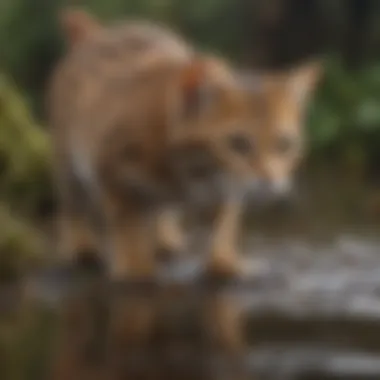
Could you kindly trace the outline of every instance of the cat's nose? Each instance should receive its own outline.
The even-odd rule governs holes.
[[[267,186],[268,186],[270,192],[276,197],[283,198],[287,198],[291,195],[293,187],[292,181],[287,178],[283,178],[283,179],[268,181],[269,182]]]
[[[266,179],[262,179],[253,181],[249,188],[246,199],[249,203],[253,203],[280,202],[290,202],[294,195],[294,191],[292,183],[289,181],[275,181]]]

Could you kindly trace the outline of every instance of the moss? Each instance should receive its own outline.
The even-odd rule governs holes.
[[[38,264],[43,257],[44,251],[44,240],[41,233],[38,229],[32,227],[28,221],[12,214],[7,206],[0,204],[0,234],[0,282],[14,280],[21,276],[27,270]]]
[[[16,209],[25,212],[36,212],[40,206],[47,198],[51,198],[51,186],[50,173],[51,157],[50,145],[46,133],[33,119],[28,110],[27,104],[23,100],[12,83],[4,75],[0,75],[0,197]]]
[[[31,217],[35,216],[41,204],[51,196],[50,173],[50,146],[46,133],[33,119],[26,104],[11,81],[0,73],[0,281],[12,280],[22,275],[26,269],[31,268],[42,256],[44,250],[42,234],[37,228],[32,227]]]

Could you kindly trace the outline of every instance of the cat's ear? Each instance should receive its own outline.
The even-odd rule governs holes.
[[[289,73],[286,78],[286,82],[287,90],[290,96],[297,102],[301,104],[305,104],[309,101],[313,94],[322,76],[323,72],[323,66],[321,62],[314,61],[308,63],[292,69]]]

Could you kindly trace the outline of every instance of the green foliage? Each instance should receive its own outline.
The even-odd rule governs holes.
[[[44,242],[38,230],[30,226],[29,221],[13,214],[5,204],[0,204],[0,224],[2,227],[0,230],[0,283],[7,281],[12,281],[17,279],[28,270],[37,265],[43,256],[44,250]]]
[[[50,177],[50,146],[45,132],[33,121],[26,104],[19,95],[10,81],[0,75],[0,197],[6,200],[13,208],[34,213],[37,207],[51,194]]]
[[[27,90],[27,94],[34,107],[40,112],[42,112],[42,101],[45,82],[51,66],[55,60],[61,49],[57,21],[55,16],[60,5],[60,2],[56,0],[51,1],[17,0],[2,0],[0,7],[0,33],[1,59],[5,69],[16,79],[17,83]]]
[[[378,100],[380,96],[380,65],[372,66],[364,71],[352,73],[346,70],[334,59],[327,63],[325,79],[311,110],[311,124],[312,140],[314,144],[321,145],[330,142],[341,135],[349,135],[359,131],[372,131],[380,127],[380,109]]]
[[[326,73],[325,78],[310,109],[309,129],[310,145],[314,153],[323,153],[327,147],[341,154],[343,160],[360,161],[362,165],[374,158],[380,145],[380,107],[379,103],[380,95],[380,64],[371,66],[362,71],[352,72],[344,69],[337,59],[332,59],[326,63]]]
[[[43,242],[39,233],[18,215],[30,216],[35,215],[40,205],[44,203],[46,199],[51,199],[50,170],[50,148],[45,132],[33,121],[26,105],[20,97],[13,85],[4,76],[0,76],[0,226],[0,281],[13,279],[21,274],[41,257],[43,252]]]

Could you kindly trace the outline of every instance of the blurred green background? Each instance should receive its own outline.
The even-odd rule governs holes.
[[[316,55],[322,55],[326,63],[326,73],[309,111],[307,124],[310,147],[304,170],[309,176],[320,179],[316,173],[327,171],[335,181],[337,197],[329,198],[330,202],[346,200],[341,191],[357,196],[358,192],[349,192],[354,186],[339,186],[342,176],[353,177],[356,185],[365,187],[365,192],[361,191],[364,209],[379,222],[380,210],[379,178],[380,169],[380,2],[375,0],[171,0],[84,0],[74,4],[86,7],[104,21],[136,16],[159,20],[175,27],[201,47],[222,53],[240,64],[269,69],[285,68]],[[62,6],[70,4],[61,0],[0,0],[0,281],[6,283],[16,279],[34,264],[39,262],[46,249],[46,217],[55,209],[50,174],[49,145],[44,117],[44,92],[52,69],[57,59],[64,51],[64,45],[57,24],[57,15]],[[0,314],[5,323],[0,324],[0,376],[6,380],[24,379],[27,371],[31,370],[31,357],[22,367],[17,344],[25,348],[24,337],[35,334],[35,329],[25,335],[20,335],[23,330],[16,328],[18,319]],[[13,360],[2,359],[1,352],[6,352]],[[13,349],[18,354],[12,357]]]

